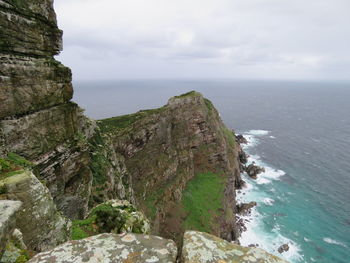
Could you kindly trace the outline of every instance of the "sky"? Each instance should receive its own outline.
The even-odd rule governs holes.
[[[313,80],[350,80],[350,0],[345,0],[54,0],[59,26],[64,32],[64,51],[56,58],[72,69],[74,80],[125,79],[203,79],[209,78],[242,79]]]

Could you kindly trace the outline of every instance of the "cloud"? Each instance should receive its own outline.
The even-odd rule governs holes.
[[[350,57],[348,50],[350,43],[350,17],[347,13],[350,9],[350,0],[313,0],[305,1],[299,0],[289,1],[283,0],[149,0],[60,0],[55,2],[59,25],[64,31],[64,51],[59,58],[66,64],[72,67],[76,79],[93,78],[153,78],[164,77],[175,78],[188,77],[199,78],[204,76],[209,77],[290,78],[295,79],[306,78],[347,79],[349,74],[342,66],[349,65]]]

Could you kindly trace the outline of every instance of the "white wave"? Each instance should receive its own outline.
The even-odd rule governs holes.
[[[267,197],[263,199],[264,204],[269,205],[267,206],[272,206],[274,202],[274,199]]]
[[[279,227],[277,226],[270,232],[266,232],[264,228],[263,217],[262,215],[258,213],[256,208],[253,208],[250,217],[242,217],[250,221],[246,221],[245,226],[247,227],[247,231],[243,232],[239,239],[241,246],[248,246],[251,244],[258,244],[258,248],[259,247],[277,256],[285,259],[291,262],[295,262],[302,261],[303,257],[301,253],[301,250],[298,244],[284,236],[279,232]],[[281,255],[278,251],[278,248],[283,244],[289,244],[289,250]]]
[[[257,155],[252,155],[248,157],[248,165],[254,162],[256,165],[264,167],[265,171],[257,175],[256,183],[259,184],[266,184],[270,183],[274,180],[279,180],[281,176],[285,175],[285,172],[282,170],[276,169],[272,167],[269,166],[260,160],[260,157]]]
[[[274,136],[269,136],[269,138],[273,139],[277,138]]]
[[[305,237],[304,238],[305,243],[306,242],[310,242],[310,239],[309,239]]]
[[[247,134],[257,136],[262,136],[266,135],[271,131],[263,130],[251,130],[247,132]]]
[[[326,237],[322,239],[326,242],[326,243],[338,245],[340,246],[347,247],[345,244],[339,241],[332,239],[328,237]]]

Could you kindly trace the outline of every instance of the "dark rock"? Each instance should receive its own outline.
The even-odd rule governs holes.
[[[258,204],[255,202],[251,202],[249,203],[244,203],[237,205],[237,208],[238,214],[245,215],[246,215],[250,214],[250,210]]]
[[[247,144],[248,142],[244,136],[242,135],[236,135],[236,141],[240,144]]]
[[[284,244],[282,245],[278,248],[278,252],[280,253],[287,252],[289,249],[289,245],[288,244]]]
[[[256,179],[257,179],[257,175],[263,172],[265,172],[265,169],[264,168],[259,166],[254,163],[256,162],[254,162],[250,164],[246,167],[245,172],[246,170],[246,172],[251,178]]]

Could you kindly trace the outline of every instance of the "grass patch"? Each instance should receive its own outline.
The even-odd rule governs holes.
[[[211,226],[215,223],[215,219],[219,214],[221,208],[222,210],[222,201],[224,197],[225,181],[225,177],[212,173],[199,173],[190,181],[189,181],[183,194],[182,200],[182,204],[185,210],[188,214],[184,222],[185,229],[192,229],[207,232],[211,232]]]
[[[120,131],[125,129],[129,127],[134,123],[137,121],[146,117],[153,114],[162,112],[165,108],[166,107],[161,107],[161,108],[145,110],[142,110],[136,113],[114,117],[106,119],[100,120],[97,122],[100,128],[103,133],[107,132],[116,131]]]
[[[96,216],[91,216],[86,219],[82,220],[76,220],[72,221],[72,232],[71,236],[72,240],[78,240],[83,239],[90,236],[94,234],[94,231],[93,224],[95,220]]]
[[[235,147],[235,138],[234,134],[231,130],[226,127],[225,126],[222,130],[228,142],[231,147]]]
[[[196,96],[201,95],[201,94],[195,91],[191,91],[177,96],[174,96],[174,98],[182,98]]]
[[[9,177],[13,175],[18,174],[18,172],[23,170],[23,168],[25,168],[32,169],[35,165],[24,158],[18,155],[13,153],[9,153],[6,158],[0,158],[0,179],[3,179]]]

